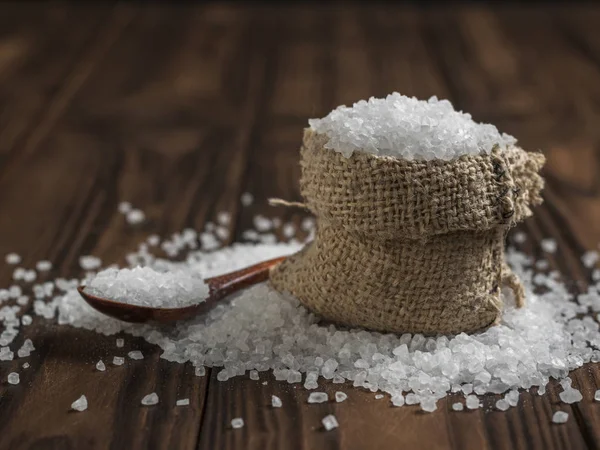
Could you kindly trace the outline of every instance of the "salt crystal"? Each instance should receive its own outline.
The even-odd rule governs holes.
[[[322,392],[314,392],[309,395],[308,399],[308,403],[310,404],[315,403],[320,403],[327,402],[328,400],[328,396],[326,393]]]
[[[509,409],[511,405],[505,400],[503,399],[501,399],[496,402],[496,408],[502,411],[505,411]]]
[[[20,383],[20,379],[19,374],[15,372],[10,372],[7,378],[8,383],[14,385],[16,385]]]
[[[229,212],[223,211],[218,214],[217,218],[217,222],[222,225],[226,226],[230,224],[231,220],[231,215]]]
[[[116,347],[119,348],[123,348],[124,346],[124,339],[122,338],[117,338],[116,341]]]
[[[575,389],[571,388],[568,388],[559,394],[560,399],[565,403],[570,404],[574,403],[579,402],[583,399],[581,392]]]
[[[520,244],[524,243],[527,239],[527,235],[523,232],[517,232],[513,234],[513,239],[516,243]]]
[[[296,229],[294,224],[290,223],[286,223],[282,228],[282,232],[283,236],[289,239],[290,239],[295,236],[296,232]]]
[[[30,354],[35,348],[33,345],[32,341],[29,339],[25,339],[24,343],[20,349],[18,350],[17,355],[21,358],[30,356]]]
[[[258,371],[254,370],[251,370],[249,373],[249,378],[252,380],[259,380],[259,375]]]
[[[423,160],[440,159],[449,160],[464,155],[477,155],[483,153],[489,153],[497,143],[503,148],[514,145],[516,141],[512,136],[500,134],[494,125],[475,123],[470,114],[455,111],[451,103],[446,100],[439,100],[435,97],[422,101],[394,93],[383,99],[371,98],[367,101],[362,100],[351,107],[341,106],[322,119],[309,119],[310,128],[329,137],[325,147],[336,151],[348,158],[354,151],[364,151],[380,156],[391,156],[410,160],[417,159]]]
[[[513,391],[509,391],[505,396],[505,399],[510,406],[517,406],[519,399],[519,392],[514,390],[511,390]]]
[[[5,256],[5,260],[7,264],[14,265],[19,264],[21,261],[21,256],[15,253],[9,253]]]
[[[97,370],[102,372],[106,370],[106,367],[103,361],[101,360],[99,360],[96,364],[96,366],[95,366]]]
[[[542,239],[541,244],[542,250],[548,253],[555,253],[557,249],[557,244],[555,240],[550,238],[546,239]]]
[[[229,237],[229,229],[228,229],[224,227],[220,226],[216,228],[215,233],[218,238],[222,241],[226,241]]]
[[[140,224],[145,221],[145,213],[142,211],[138,209],[133,209],[127,213],[126,216],[126,222],[132,225],[136,225]]]
[[[29,304],[29,297],[25,295],[21,295],[17,300],[17,304],[23,306],[25,306]]]
[[[80,412],[85,411],[88,407],[88,403],[87,399],[85,395],[83,395],[80,397],[71,404],[71,409]]]
[[[338,391],[336,392],[335,393],[335,399],[337,403],[338,403],[342,402],[346,400],[348,396],[344,392]]]
[[[375,395],[375,399],[378,400],[384,398],[384,395],[380,394],[376,394],[378,395]]]
[[[23,280],[27,271],[23,268],[21,267],[17,267],[13,272],[12,278],[16,281]]]
[[[206,373],[205,368],[204,366],[200,366],[195,368],[195,375],[198,376],[205,376]]]
[[[345,382],[345,378],[344,378],[339,375],[334,375],[332,381],[332,382],[336,384],[340,384]]]
[[[594,267],[598,261],[600,257],[600,255],[597,251],[593,250],[589,250],[591,251],[587,251],[582,255],[581,260],[585,267],[590,268]]]
[[[555,423],[559,424],[566,423],[568,419],[569,415],[568,413],[562,411],[558,411],[556,412],[555,412],[552,418],[552,422]]]
[[[100,267],[101,265],[101,259],[97,257],[89,255],[85,255],[87,256],[82,256],[79,258],[79,262],[80,266],[83,270],[94,270]]]
[[[274,395],[272,395],[271,398],[271,404],[273,408],[278,408],[282,407],[282,402],[280,398]]]
[[[26,369],[30,367],[30,364],[27,362],[26,362],[21,366],[25,369]]]
[[[249,206],[253,203],[254,199],[254,198],[252,194],[248,192],[245,192],[241,195],[240,200],[243,206]]]
[[[123,201],[118,204],[118,211],[122,214],[126,214],[131,211],[132,207],[131,203],[126,201]]]
[[[155,405],[159,402],[159,398],[157,394],[153,392],[149,394],[145,396],[144,396],[141,402],[142,405],[147,406]]]
[[[244,425],[244,420],[241,418],[235,418],[231,420],[231,427],[234,429],[238,429],[243,427]]]
[[[468,395],[466,398],[466,405],[468,409],[476,409],[480,407],[480,402],[478,397],[474,395]]]
[[[113,359],[113,365],[120,366],[124,364],[125,360],[126,359],[122,357],[118,357],[116,355]]]
[[[14,356],[14,354],[10,349],[10,348],[5,346],[0,348],[0,361],[6,361],[13,360]]]
[[[186,399],[180,399],[176,401],[176,406],[187,406],[191,403],[190,402],[189,398],[184,398]]]
[[[37,275],[35,271],[33,270],[25,270],[23,274],[22,280],[26,282],[26,283],[30,283],[34,281],[37,277]]]
[[[330,431],[338,427],[339,425],[338,421],[334,415],[326,415],[322,420],[323,427],[324,427],[326,431]]]
[[[271,220],[261,215],[258,215],[253,218],[253,222],[256,229],[260,232],[265,232],[270,230],[273,228],[273,224]]]
[[[45,260],[41,260],[36,263],[36,269],[40,272],[44,272],[48,271],[52,269],[52,263],[49,261]]]
[[[420,405],[422,410],[426,412],[432,412],[436,410],[437,408],[437,401],[435,397],[429,397],[421,399]]]
[[[452,405],[452,409],[455,411],[463,411],[464,407],[462,403],[458,402]]]
[[[594,400],[596,401],[600,401],[600,389],[598,390],[596,390],[594,396]]]
[[[133,360],[140,360],[144,359],[144,357],[141,351],[130,351],[128,354],[129,358]]]
[[[146,241],[150,246],[156,246],[160,244],[160,238],[158,235],[154,234],[149,236]]]
[[[393,406],[400,407],[404,405],[405,403],[405,399],[403,395],[401,394],[396,394],[391,396],[391,401]]]

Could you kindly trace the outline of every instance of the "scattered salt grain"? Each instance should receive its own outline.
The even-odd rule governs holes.
[[[160,244],[160,238],[159,236],[154,234],[149,236],[146,241],[150,246],[156,246]]]
[[[145,221],[145,213],[142,211],[138,209],[134,209],[130,211],[129,211],[126,216],[126,221],[131,225],[136,225],[140,224]]]
[[[376,396],[375,394],[375,399],[377,400],[385,398],[384,397],[384,395],[382,394],[377,394]]]
[[[566,423],[568,419],[569,415],[568,413],[562,411],[558,411],[556,412],[555,412],[552,418],[552,422],[555,423],[559,424]]]
[[[570,404],[574,403],[579,402],[583,399],[581,392],[573,388],[569,387],[567,387],[564,391],[559,394],[560,399],[565,403]]]
[[[14,359],[14,352],[11,351],[9,347],[1,347],[0,350],[0,361],[9,361]]]
[[[86,397],[87,396],[83,395],[80,397],[71,404],[71,409],[80,412],[87,410],[88,406],[88,402]]]
[[[278,408],[282,407],[282,402],[280,398],[278,396],[272,395],[271,400],[271,404],[273,408]]]
[[[230,234],[228,228],[222,226],[218,226],[215,231],[216,236],[222,241],[224,241],[228,239]]]
[[[452,409],[455,411],[463,411],[464,407],[462,403],[458,402],[452,405]]]
[[[29,297],[25,295],[23,295],[18,298],[17,299],[16,303],[21,306],[25,306],[29,304]]]
[[[195,375],[198,376],[205,376],[206,372],[205,368],[204,366],[200,366],[195,368]]]
[[[241,195],[240,200],[243,206],[249,206],[253,203],[254,199],[254,198],[252,194],[248,192],[245,192]]]
[[[97,257],[89,255],[85,255],[80,257],[79,260],[80,267],[84,270],[89,271],[97,269],[101,266],[101,259]]]
[[[132,269],[126,268],[119,270],[113,268],[104,270],[98,273],[85,288],[87,292],[123,303],[150,307],[173,308],[187,306],[203,301],[208,297],[209,291],[208,285],[195,273],[191,271],[177,270],[166,272],[159,272],[149,267],[136,267]]]
[[[259,380],[259,374],[257,370],[251,370],[249,373],[249,378],[252,380]]]
[[[142,405],[147,406],[155,405],[159,402],[159,398],[157,394],[155,392],[151,392],[153,393],[144,396],[141,402]]]
[[[144,357],[141,351],[137,351],[131,351],[128,353],[128,357],[133,360],[140,360],[144,359]]]
[[[557,244],[555,240],[550,238],[546,239],[541,240],[541,246],[542,250],[548,253],[555,253],[557,249]]]
[[[26,369],[30,367],[30,364],[27,362],[25,362],[22,366],[22,368]]]
[[[264,381],[263,380],[262,385],[267,385],[268,383],[268,381]]]
[[[21,256],[15,253],[10,253],[5,256],[5,260],[7,264],[14,265],[19,264],[21,261]]]
[[[190,402],[189,398],[184,398],[186,399],[180,399],[176,401],[176,406],[187,406],[191,403]]]
[[[381,156],[389,156],[411,160],[415,159],[424,160],[438,159],[449,160],[464,155],[476,155],[490,152],[496,144],[505,147],[514,145],[516,141],[513,137],[506,134],[500,134],[494,125],[475,123],[470,114],[455,111],[451,103],[446,100],[438,100],[436,96],[424,101],[394,93],[384,98],[372,98],[355,103],[352,107],[340,106],[323,118],[308,120],[312,130],[325,135],[329,138],[325,147],[339,152],[348,158],[354,151],[362,151]]]
[[[253,218],[253,222],[256,229],[260,232],[265,232],[270,230],[273,228],[273,224],[271,220],[261,215],[257,215]]]
[[[527,239],[527,237],[526,233],[522,232],[517,232],[513,234],[513,239],[515,243],[520,244],[524,243]]]
[[[238,429],[243,427],[244,425],[244,420],[241,418],[235,418],[231,420],[231,427],[234,429]]]
[[[308,403],[310,404],[317,403],[323,403],[328,401],[328,396],[326,393],[322,392],[314,392],[309,395],[308,399]]]
[[[23,280],[27,271],[23,268],[21,267],[17,267],[13,272],[12,276],[13,280],[18,281]]]
[[[113,359],[113,365],[120,366],[124,364],[125,360],[125,358],[116,356]]]
[[[41,260],[36,263],[36,269],[40,272],[44,272],[48,271],[52,269],[52,263],[49,261],[45,260]]]
[[[124,346],[124,339],[122,338],[117,338],[116,341],[116,347],[119,348],[123,348]]]
[[[475,395],[468,395],[466,398],[466,405],[468,409],[477,409],[480,407],[480,403],[479,398]]]
[[[26,282],[26,283],[30,283],[36,280],[37,276],[36,272],[33,270],[25,270],[23,274],[22,280]]]
[[[600,257],[600,255],[597,251],[593,250],[589,250],[591,251],[587,251],[582,255],[581,260],[585,267],[590,268],[594,267],[598,261]]]
[[[330,431],[338,427],[339,425],[338,421],[334,415],[328,415],[323,418],[321,422],[322,422],[323,426],[326,431]]]
[[[231,215],[229,212],[223,211],[224,212],[220,212],[217,216],[217,222],[222,225],[226,226],[230,224],[231,220]]]
[[[294,237],[296,233],[296,228],[294,224],[292,223],[286,223],[283,227],[282,229],[282,233],[284,237],[290,239]]]
[[[106,370],[106,367],[103,361],[101,360],[99,360],[96,364],[96,366],[95,366],[97,370],[102,372]]]
[[[505,411],[509,409],[511,405],[505,400],[503,399],[501,399],[496,402],[496,408],[502,411]]]
[[[421,409],[426,412],[432,412],[436,410],[437,408],[437,399],[434,397],[430,396],[428,397],[422,398],[420,402]]]
[[[7,378],[8,383],[14,385],[16,385],[20,383],[20,379],[19,374],[15,372],[10,372]]]
[[[338,391],[336,392],[335,393],[335,399],[337,403],[339,403],[344,401],[349,397],[344,392]]]
[[[118,210],[121,214],[125,214],[129,213],[132,209],[132,207],[131,203],[126,201],[123,201],[118,204]]]
[[[27,357],[31,355],[29,354],[36,349],[35,348],[31,340],[30,339],[26,339],[23,344],[21,348],[18,350],[17,354],[19,358]]]

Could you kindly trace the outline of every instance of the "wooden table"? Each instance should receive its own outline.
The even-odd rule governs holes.
[[[189,226],[199,229],[223,210],[233,213],[232,234],[238,239],[257,213],[300,221],[302,212],[267,207],[268,195],[298,201],[298,148],[308,117],[321,117],[337,105],[396,91],[424,98],[434,95],[451,99],[457,107],[518,137],[525,149],[542,149],[547,156],[545,203],[522,228],[530,237],[525,249],[538,256],[541,237],[555,237],[561,250],[549,261],[583,290],[590,276],[578,260],[583,250],[596,247],[600,238],[600,10],[595,7],[408,7],[212,5],[201,6],[36,4],[0,4],[0,255],[14,250],[24,255],[26,266],[48,257],[56,264],[52,276],[79,276],[78,255],[95,254],[107,263],[118,261],[152,232],[165,236]],[[194,376],[193,367],[159,360],[159,349],[127,336],[125,350],[142,348],[147,359],[99,373],[93,363],[115,355],[115,338],[65,327],[37,318],[16,341],[16,348],[29,336],[37,347],[17,387],[5,384],[6,375],[23,361],[0,362],[0,449],[8,449],[326,449],[525,449],[600,448],[600,405],[591,400],[600,383],[598,365],[576,370],[573,381],[584,392],[584,402],[560,408],[571,413],[569,423],[560,426],[549,423],[559,401],[554,383],[543,397],[523,392],[519,406],[504,413],[493,410],[494,396],[484,399],[484,409],[460,413],[450,412],[451,398],[441,401],[435,414],[420,413],[416,407],[393,408],[370,393],[348,388],[350,399],[342,404],[306,405],[304,390],[272,381],[266,386],[244,378],[219,383],[213,370],[204,378]],[[119,200],[130,200],[148,213],[149,223],[139,230],[126,225],[116,209]],[[332,433],[319,430],[321,417],[334,412],[342,426]],[[85,413],[68,413],[69,405],[84,392],[91,406]],[[153,390],[159,393],[162,403],[149,409],[139,406],[140,397]],[[252,207],[241,209],[238,198],[246,190],[258,198]],[[283,398],[285,407],[278,411],[266,407],[275,391]],[[245,417],[246,427],[233,431],[227,424],[235,416]],[[175,399],[190,396],[191,407],[174,408]],[[1,284],[9,285],[11,271],[2,264]]]

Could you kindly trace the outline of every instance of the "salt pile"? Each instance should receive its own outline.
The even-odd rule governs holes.
[[[89,329],[108,335],[124,332],[141,337],[163,349],[162,358],[181,363],[189,361],[194,365],[197,376],[206,376],[206,367],[217,367],[220,381],[248,373],[251,379],[260,379],[260,372],[273,371],[277,379],[287,383],[301,383],[305,389],[315,390],[324,379],[334,383],[348,382],[375,393],[389,393],[392,406],[419,405],[424,411],[435,411],[439,401],[451,392],[464,396],[464,400],[452,404],[453,411],[481,408],[480,396],[487,393],[504,394],[495,407],[500,410],[516,406],[519,400],[518,390],[536,388],[540,396],[551,378],[561,380],[561,402],[581,401],[581,393],[571,386],[568,373],[588,362],[600,362],[600,327],[591,315],[600,313],[600,283],[592,284],[588,291],[576,296],[572,295],[556,273],[539,273],[534,260],[512,249],[507,252],[508,262],[525,283],[527,290],[527,307],[520,309],[513,308],[509,298],[501,323],[483,332],[469,335],[425,337],[417,334],[392,335],[322,324],[293,298],[276,292],[263,283],[237,294],[208,313],[169,329],[120,322],[99,313],[82,301],[76,289],[81,280],[56,279],[55,292],[35,300],[34,311],[38,316],[57,319],[59,324]],[[171,239],[177,252],[185,248],[189,250],[181,263],[151,255],[146,245],[126,258],[137,265],[141,261],[147,271],[193,274],[205,278],[236,270],[267,259],[292,253],[302,247],[299,242],[264,244],[237,244],[214,251],[198,250],[201,233],[182,232],[179,239]],[[16,356],[8,346],[16,336],[20,325],[18,305],[4,305],[0,310],[5,329],[0,336],[0,360],[11,360]],[[263,231],[254,230],[257,236],[269,236],[275,221],[262,216],[256,222]],[[312,400],[329,401],[326,392],[311,392]],[[306,219],[301,228],[308,232],[314,232],[314,220]],[[337,403],[346,400],[347,395],[339,391],[334,396]],[[126,360],[120,356],[114,356],[113,365],[122,365]],[[117,347],[124,347],[124,339],[117,338]],[[14,298],[6,288],[6,300]]]
[[[168,308],[184,307],[204,301],[209,296],[209,286],[193,271],[180,270],[167,272],[160,272],[148,267],[136,267],[132,269],[125,268],[120,270],[115,268],[109,268],[98,273],[85,288],[86,292],[96,296],[110,299],[118,302],[149,307]]]
[[[463,155],[476,155],[490,152],[496,144],[502,147],[513,146],[517,140],[508,134],[500,134],[496,127],[490,124],[483,124],[473,121],[470,114],[455,111],[450,102],[432,97],[427,102],[394,93],[384,98],[372,98],[355,103],[352,107],[340,106],[321,119],[309,119],[310,128],[315,131],[330,137],[326,147],[339,152],[347,158],[355,151],[363,151],[380,156],[388,156],[410,160],[430,160],[435,159],[450,160]]]

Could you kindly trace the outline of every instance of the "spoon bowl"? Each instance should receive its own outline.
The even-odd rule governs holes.
[[[104,314],[122,321],[134,323],[144,323],[151,322],[165,324],[187,319],[209,310],[230,294],[258,283],[268,280],[270,271],[277,265],[285,259],[285,257],[278,257],[235,271],[203,280],[209,287],[209,297],[204,301],[183,307],[171,308],[160,308],[124,303],[102,297],[86,292],[85,286],[78,286],[77,291],[91,307]]]

